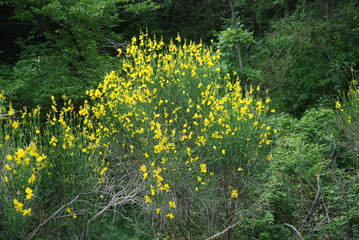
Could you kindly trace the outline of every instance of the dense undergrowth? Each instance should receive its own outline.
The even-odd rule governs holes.
[[[299,120],[286,115],[277,114],[268,105],[271,101],[259,87],[250,87],[247,92],[242,89],[236,72],[227,72],[221,61],[221,53],[199,43],[186,42],[178,36],[174,41],[166,45],[161,39],[152,39],[144,33],[130,43],[125,51],[119,50],[120,70],[109,73],[97,88],[86,92],[88,99],[77,111],[66,95],[61,99],[52,98],[51,112],[41,112],[41,107],[31,110],[6,108],[6,98],[1,94],[0,157],[1,168],[0,193],[0,238],[39,239],[67,238],[76,239],[270,239],[351,239],[359,236],[355,226],[358,220],[358,179],[357,175],[359,91],[354,83],[350,92],[337,102],[337,109],[311,109]]]

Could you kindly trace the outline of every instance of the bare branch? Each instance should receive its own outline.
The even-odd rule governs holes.
[[[30,235],[27,239],[29,240],[33,238],[35,234],[39,231],[42,226],[43,226],[48,222],[54,218],[55,218],[56,215],[68,206],[72,204],[78,199],[80,195],[77,195],[76,197],[66,204],[65,204],[62,206],[53,214],[47,219],[38,226]]]
[[[325,217],[321,220],[321,224],[322,223],[329,220],[329,212],[328,208],[323,199],[322,198],[322,202],[325,209]]]
[[[214,239],[222,235],[234,227],[236,226],[241,222],[238,222],[234,224],[227,227],[227,228],[220,232],[214,235],[209,238],[205,239],[208,240]]]
[[[301,240],[304,240],[299,231],[293,226],[289,224],[285,223],[284,224],[284,225],[289,227],[293,229]]]
[[[320,196],[321,192],[320,180],[320,176],[321,175],[317,174],[317,191],[316,196],[309,211],[304,220],[304,225],[307,221],[307,220],[312,212],[314,208],[314,207],[318,200]]]

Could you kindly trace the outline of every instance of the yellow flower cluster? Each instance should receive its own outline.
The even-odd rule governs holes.
[[[20,191],[21,194],[18,194],[18,197],[22,196],[26,200],[30,200],[34,197],[34,193],[30,186],[35,184],[37,177],[39,173],[39,170],[43,169],[46,165],[44,160],[48,157],[44,154],[40,154],[35,142],[31,141],[27,147],[23,148],[17,148],[13,155],[7,155],[5,161],[5,167],[7,171],[5,172],[4,181],[8,184],[13,186],[17,185],[21,188],[26,190],[24,191]],[[17,212],[22,212],[24,216],[30,214],[32,208],[24,209],[23,210],[24,204],[17,199],[13,199],[14,207]],[[26,201],[27,205],[28,201]]]
[[[31,210],[32,210],[31,208],[25,209],[23,209],[24,204],[20,202],[16,199],[14,199],[13,202],[15,208],[17,212],[23,213],[22,214],[23,216],[30,215],[31,215]]]
[[[346,124],[350,125],[357,122],[359,114],[359,84],[357,80],[353,80],[350,84],[350,86],[349,90],[345,96],[344,95],[340,102],[339,100],[335,102],[336,109],[341,112],[338,115],[339,118],[345,121],[345,126]]]
[[[24,215],[30,215],[32,208],[25,208],[33,203],[32,198],[41,196],[37,192],[38,185],[51,184],[41,182],[44,175],[50,177],[54,172],[56,168],[61,168],[63,171],[62,175],[58,175],[65,184],[73,182],[76,177],[71,171],[74,171],[71,166],[75,166],[81,160],[85,160],[82,165],[87,164],[90,168],[89,172],[94,169],[94,178],[102,182],[108,169],[103,160],[93,162],[91,157],[99,148],[103,133],[97,130],[94,125],[91,116],[87,116],[82,120],[76,114],[71,100],[64,96],[62,108],[57,104],[54,97],[51,98],[52,102],[51,111],[47,115],[47,120],[44,124],[40,122],[40,107],[36,108],[28,113],[25,108],[20,119],[17,117],[6,119],[5,125],[8,130],[1,140],[4,144],[0,145],[1,153],[5,155],[4,162],[4,171],[3,182],[5,187],[9,189],[10,194],[7,198],[13,202],[15,211],[20,212]],[[102,155],[100,151],[95,154]],[[87,107],[85,103],[83,108]],[[101,159],[97,157],[93,159]]]
[[[143,179],[149,185],[148,194],[144,196],[144,203],[153,203],[155,199],[171,198],[179,177],[185,175],[194,180],[197,185],[191,186],[196,191],[208,185],[218,167],[215,163],[228,164],[225,162],[232,161],[228,166],[238,164],[234,158],[249,159],[248,155],[244,152],[239,156],[241,144],[252,144],[256,149],[271,144],[270,135],[273,131],[262,120],[265,113],[271,110],[266,105],[271,99],[262,100],[254,98],[254,94],[260,91],[259,87],[255,89],[251,87],[246,94],[242,89],[236,73],[223,72],[220,51],[205,47],[202,43],[197,44],[185,41],[178,36],[176,40],[179,45],[172,42],[167,46],[162,40],[150,39],[147,34],[143,34],[137,38],[133,38],[126,51],[118,50],[122,63],[121,72],[112,71],[96,89],[88,90],[87,94],[92,102],[91,106],[87,101],[80,109],[80,113],[85,119],[85,125],[90,129],[94,124],[89,116],[95,116],[97,128],[95,139],[111,139],[121,147],[121,161],[139,160],[141,164],[138,167]],[[172,219],[173,213],[156,208],[155,212]],[[233,166],[234,172],[239,167],[249,167],[245,160],[241,160],[240,165]],[[176,206],[171,203],[170,208]]]
[[[77,215],[73,212],[71,208],[67,208],[66,211],[71,214],[72,218],[75,219],[77,218]]]

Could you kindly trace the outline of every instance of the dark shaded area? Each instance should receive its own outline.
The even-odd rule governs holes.
[[[20,38],[26,38],[29,34],[33,27],[32,24],[20,22],[21,21],[10,19],[14,14],[14,8],[10,6],[0,6],[0,62],[4,62],[10,64],[14,64],[19,60],[19,56],[22,50],[17,44],[16,41]]]

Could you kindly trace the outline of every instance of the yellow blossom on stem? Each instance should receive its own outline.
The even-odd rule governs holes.
[[[58,141],[56,137],[54,136],[53,135],[49,143],[54,146],[56,146]]]
[[[27,192],[26,199],[30,199],[34,196],[33,192],[31,188],[27,187],[25,190],[26,194]]]
[[[36,178],[36,175],[34,174],[33,173],[29,179],[28,180],[29,185],[30,184],[34,182],[35,182]]]
[[[22,207],[23,209],[23,204],[16,199],[14,199],[13,202],[15,206],[16,211],[18,212],[22,212],[23,211]]]
[[[145,165],[141,165],[140,167],[140,171],[145,172],[147,171],[147,167]]]
[[[147,195],[145,197],[145,203],[151,203],[152,202],[151,198]]]
[[[231,197],[236,198],[238,198],[239,194],[238,196],[238,189],[237,191],[236,189],[232,191],[231,196]]]
[[[176,208],[176,203],[173,201],[169,201],[169,207],[172,208]]]
[[[207,172],[207,168],[206,164],[202,163],[204,164],[200,164],[200,170],[202,173],[206,173]]]
[[[23,215],[22,213],[23,216],[30,215],[31,215],[31,210],[33,209],[29,208],[27,209],[25,209],[22,211]]]
[[[105,167],[100,171],[99,175],[101,176],[105,174],[105,173],[108,169],[109,168]]]

